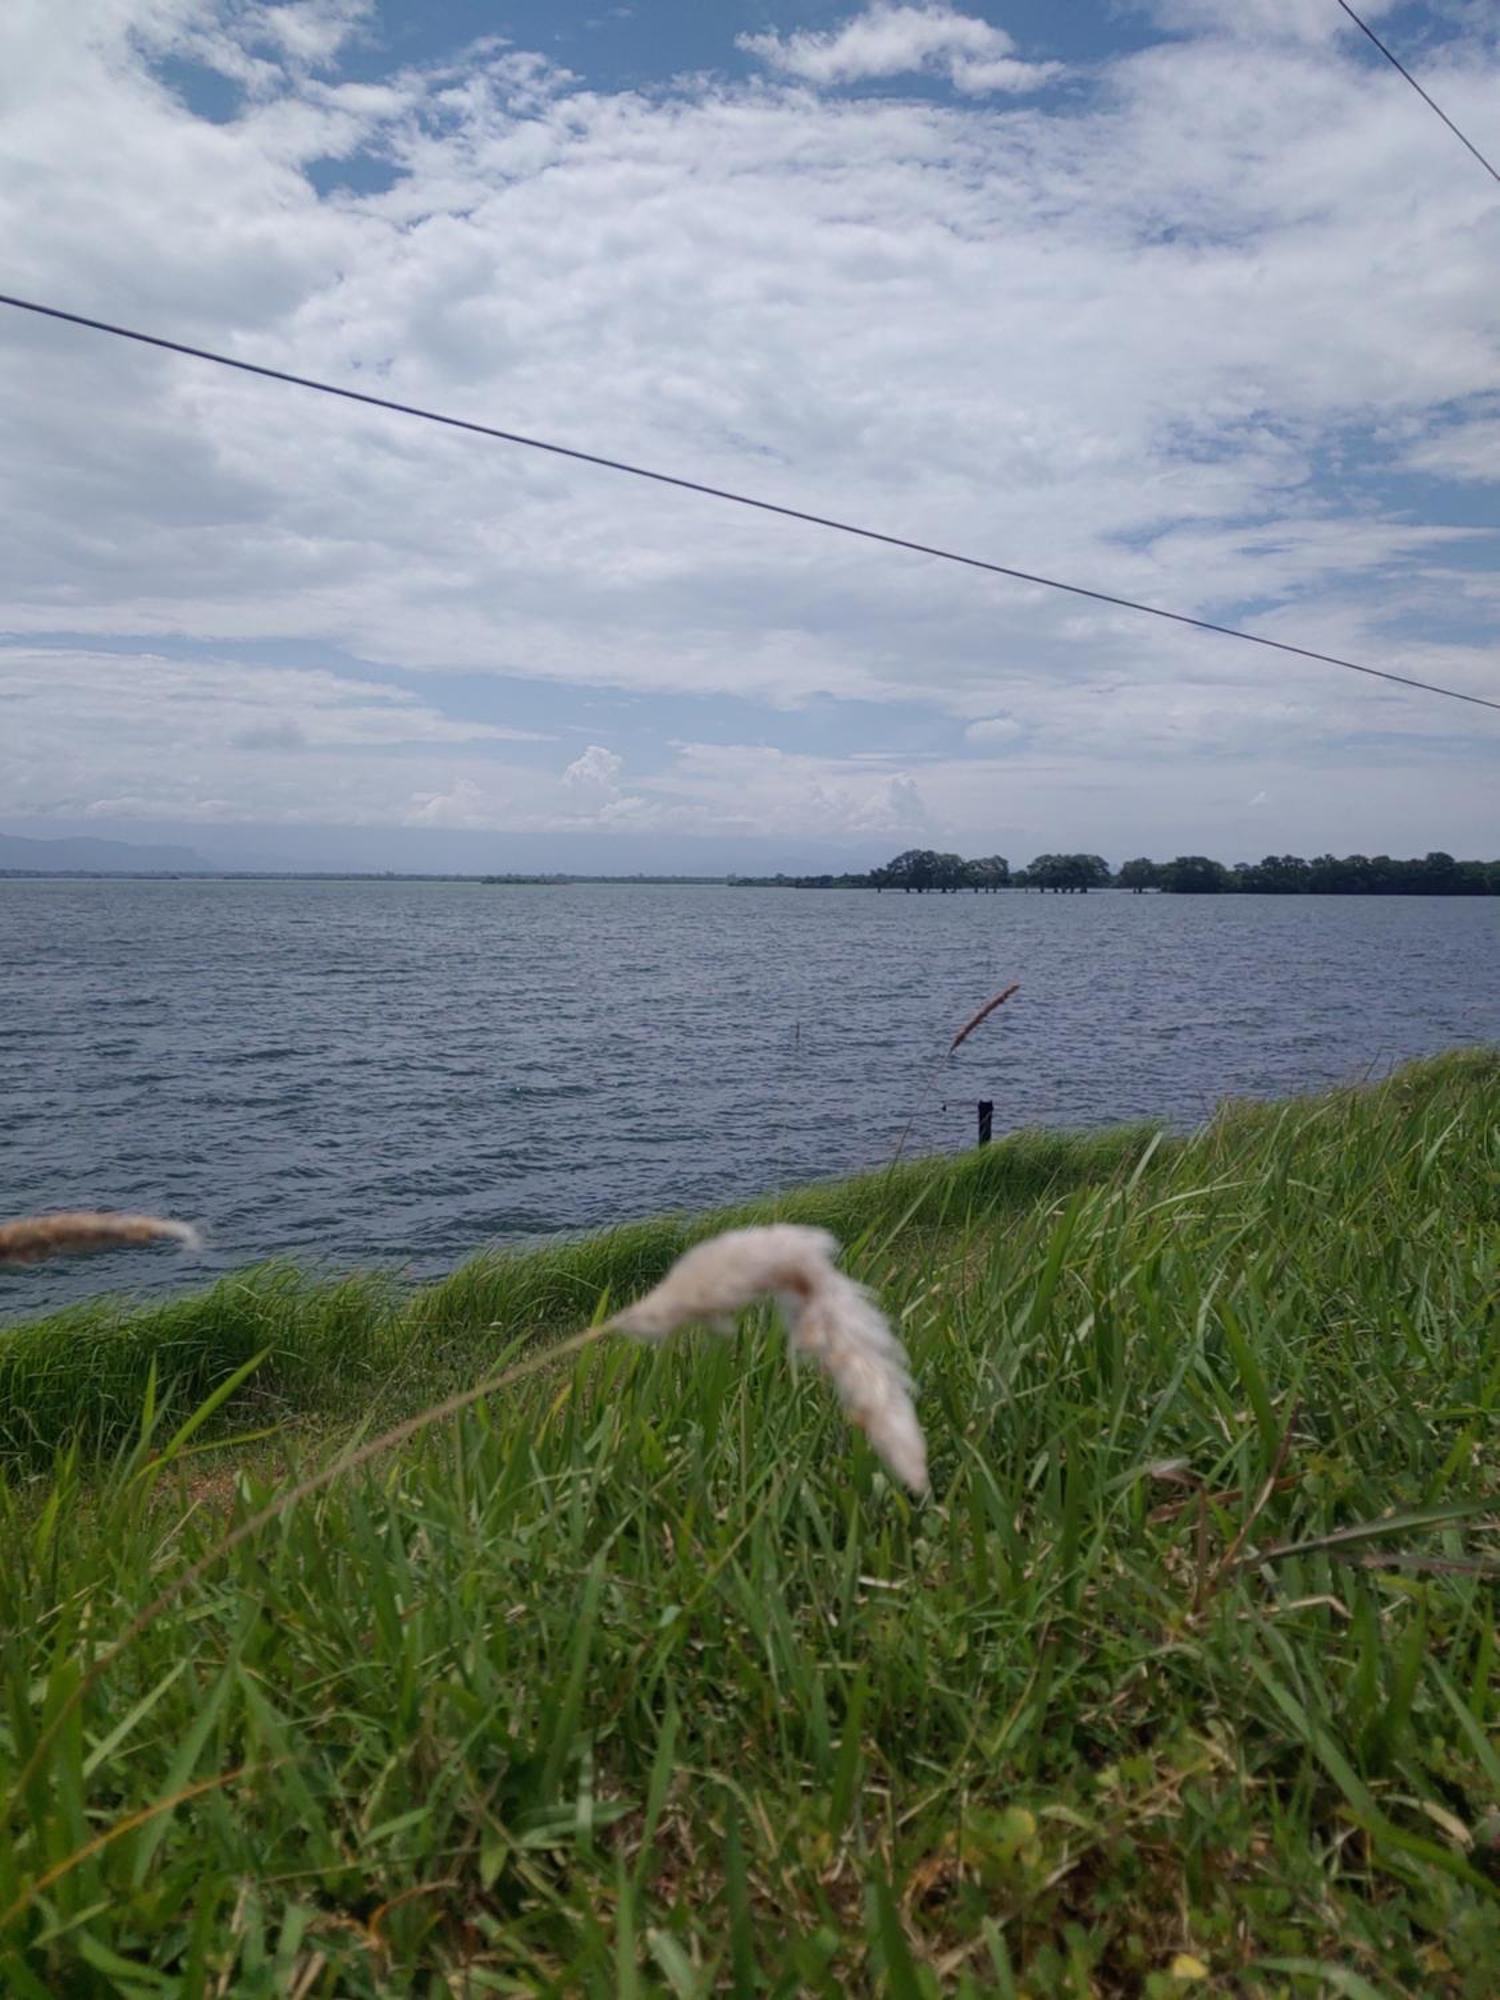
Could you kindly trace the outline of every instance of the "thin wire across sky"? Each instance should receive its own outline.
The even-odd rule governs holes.
[[[1500,185],[1500,172],[1438,104],[1392,51],[1345,0],[1335,0],[1338,6],[1397,71],[1496,183]]]
[[[1392,684],[1499,712],[1500,701],[1109,592],[1037,573],[668,472],[246,360],[26,298],[0,293],[0,306],[290,386],[614,472],[872,542],[1255,645]]]

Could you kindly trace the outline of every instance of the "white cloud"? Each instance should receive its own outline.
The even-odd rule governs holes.
[[[619,755],[600,745],[590,744],[578,758],[568,764],[563,774],[564,784],[580,788],[613,791],[624,761]]]
[[[862,833],[920,833],[932,829],[937,822],[916,780],[908,774],[899,773],[890,777],[874,801],[862,810],[856,829]]]
[[[1491,416],[1451,425],[1413,444],[1407,452],[1405,462],[1411,469],[1452,479],[1496,484],[1500,482],[1500,416]]]
[[[1013,38],[990,23],[942,4],[908,5],[872,0],[872,4],[831,31],[770,32],[738,36],[738,46],[783,74],[823,87],[928,72],[944,76],[959,91],[972,95],[1033,90],[1059,73],[1060,65],[1015,60]]]
[[[1148,0],[1142,11],[1149,12],[1159,25],[1170,30],[1224,34],[1261,45],[1272,39],[1322,43],[1359,35],[1359,31],[1335,5],[1288,6],[1285,0],[1236,0],[1233,6],[1225,7],[1222,0]],[[1358,10],[1363,18],[1372,23],[1401,5],[1401,0],[1362,0]]]
[[[295,59],[316,66],[327,65],[372,13],[372,0],[295,0],[295,4],[268,5],[259,10],[258,19],[265,34]]]
[[[211,747],[264,749],[277,737],[286,747],[387,748],[415,744],[459,745],[540,740],[538,733],[450,717],[401,687],[345,676],[324,669],[247,663],[202,654],[169,658],[138,648],[111,652],[0,643],[0,682],[7,720],[6,747],[26,754],[28,734],[65,726],[80,713],[117,743],[127,736],[154,737],[168,753]]]
[[[1348,37],[1267,34],[1250,66],[1222,8],[1175,0],[1177,38],[1111,61],[1059,111],[964,96],[985,64],[1018,61],[1001,29],[947,7],[869,9],[830,33],[778,36],[770,81],[686,83],[645,94],[588,90],[533,53],[489,46],[445,71],[399,71],[359,86],[313,68],[362,17],[355,6],[295,12],[311,39],[290,54],[286,18],[210,0],[19,1],[0,11],[0,221],[15,289],[285,366],[644,462],[1457,685],[1490,691],[1500,588],[1471,535],[1416,526],[1379,481],[1381,465],[1472,481],[1494,463],[1500,213],[1410,91],[1385,89]],[[1068,809],[1154,812],[1179,767],[1184,813],[1346,757],[1350,739],[1396,745],[1438,845],[1448,811],[1468,810],[1474,718],[1421,697],[1046,592],[10,316],[0,323],[0,601],[13,643],[0,654],[0,784],[9,810],[42,816],[127,801],[133,813],[394,823],[779,830],[858,840],[917,825],[982,834],[997,785],[1038,826],[1053,771],[1083,772]],[[804,717],[856,699],[846,755],[684,752],[629,741],[630,766],[571,783],[459,711],[452,676],[527,681],[569,727],[580,689],[669,697],[677,734],[710,735],[700,697],[748,704],[744,735],[795,745]],[[1445,108],[1482,128],[1500,78],[1495,48],[1475,33],[1441,64]],[[236,117],[198,119],[152,67],[164,54],[211,62],[246,90]],[[956,83],[956,96],[815,98],[804,84],[919,73]],[[383,193],[318,195],[314,175],[330,157],[388,169]],[[1272,790],[1308,825],[1344,783]],[[931,763],[935,712],[972,765]],[[348,668],[236,665],[250,647]],[[385,676],[430,676],[431,697],[394,692]],[[929,747],[862,768],[857,751]]]
[[[416,827],[434,827],[449,830],[480,831],[493,829],[502,808],[498,795],[470,778],[459,777],[445,791],[413,794],[401,816],[403,823]]]
[[[1023,726],[1010,716],[995,716],[979,719],[969,724],[965,731],[966,739],[973,743],[994,745],[1014,741],[1024,734]]]
[[[677,744],[674,762],[648,786],[657,805],[696,831],[749,838],[770,835],[839,840],[921,834],[936,824],[920,786],[910,773],[886,771],[849,760],[795,754],[764,746],[687,743]]]
[[[12,815],[243,823],[254,819],[331,824],[405,819],[405,797],[420,779],[436,793],[457,759],[493,761],[513,744],[535,740],[531,733],[450,717],[403,689],[309,668],[249,664],[200,655],[173,659],[139,650],[113,652],[0,644],[0,698],[6,722],[0,734],[0,795]]]

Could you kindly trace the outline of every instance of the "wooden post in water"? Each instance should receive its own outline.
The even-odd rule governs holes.
[[[989,1100],[980,1100],[978,1104],[978,1144],[982,1146],[992,1142],[993,1102]]]

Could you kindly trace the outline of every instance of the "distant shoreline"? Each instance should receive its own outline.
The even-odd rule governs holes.
[[[501,875],[449,872],[414,872],[337,870],[165,870],[0,868],[0,880],[56,881],[317,882],[465,883],[477,886],[555,887],[611,884],[629,886],[730,886],[736,879],[726,876],[647,875]]]
[[[779,890],[857,890],[893,896],[1003,896],[1007,894],[1058,896],[1101,894],[1164,896],[1187,894],[1225,894],[1229,896],[1356,896],[1364,898],[1467,900],[1500,894],[1500,881],[1480,884],[1458,875],[1447,887],[1430,879],[1404,886],[1365,886],[1359,882],[1242,885],[1231,878],[1212,884],[1134,884],[1113,880],[1081,886],[1043,884],[1014,879],[994,884],[931,884],[919,886],[847,876],[599,876],[595,874],[409,874],[392,870],[219,868],[0,868],[0,882],[395,882],[446,882],[470,888],[775,888]]]

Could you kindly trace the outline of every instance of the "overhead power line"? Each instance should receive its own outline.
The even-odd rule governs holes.
[[[1136,600],[911,539],[652,468],[235,357],[1,292],[0,305],[254,376],[608,470],[951,563],[1275,650],[1281,653],[1500,712],[1500,701]]]
[[[1497,184],[1500,184],[1500,172],[1442,109],[1392,51],[1345,0],[1335,0],[1342,10],[1423,100]]]

